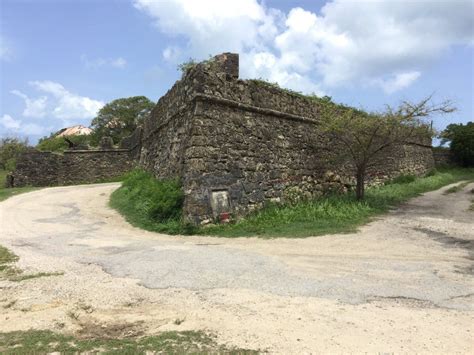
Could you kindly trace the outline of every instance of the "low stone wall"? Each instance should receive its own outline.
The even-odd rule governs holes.
[[[440,167],[445,166],[456,165],[456,163],[453,155],[449,148],[445,148],[447,149],[434,148],[433,150],[433,154],[435,165],[436,166]]]
[[[45,186],[66,185],[97,182],[118,177],[131,170],[135,164],[130,155],[129,150],[123,149],[112,149],[108,150],[76,150],[66,151],[62,154],[32,150],[25,152],[17,161],[16,170],[11,174],[9,187],[36,186]]]

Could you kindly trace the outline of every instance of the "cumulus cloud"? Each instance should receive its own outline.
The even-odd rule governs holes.
[[[53,106],[54,106],[50,114],[54,117],[65,120],[74,119],[90,119],[96,116],[97,112],[104,106],[104,102],[92,99],[88,97],[77,95],[67,90],[59,83],[51,81],[32,81],[28,83],[36,89],[40,91],[51,95],[54,100]]]
[[[267,7],[256,0],[227,1],[221,0],[170,0],[166,1],[134,0],[135,7],[151,16],[159,30],[171,36],[179,36],[188,40],[184,48],[170,46],[162,53],[166,60],[176,60],[191,56],[204,58],[208,55],[228,51],[235,51],[241,54],[242,77],[263,77],[294,89],[309,92],[334,87],[352,85],[377,85],[389,93],[408,87],[420,76],[424,67],[453,45],[474,45],[473,1],[467,0],[442,1],[430,0],[411,1],[407,0],[365,1],[337,0],[329,1],[318,14],[301,8],[293,8],[287,14]]]
[[[203,56],[221,51],[232,50],[240,51],[246,47],[257,47],[262,40],[272,38],[276,30],[273,24],[275,17],[255,0],[224,1],[220,0],[204,0],[200,1],[190,0],[156,1],[152,0],[138,0],[134,2],[136,8],[150,14],[155,20],[156,26],[165,33],[173,35],[183,35],[189,39],[189,48],[194,55]]]
[[[29,98],[27,95],[18,90],[12,90],[11,93],[23,99],[25,103],[25,108],[23,112],[23,116],[28,117],[37,118],[41,118],[46,115],[47,97],[44,96],[34,99]]]
[[[124,58],[120,57],[116,58],[111,58],[105,59],[103,58],[89,59],[85,54],[81,55],[81,61],[86,68],[89,69],[97,69],[103,67],[111,67],[121,69],[125,68],[127,64],[127,62]]]
[[[19,120],[15,120],[14,118],[7,114],[5,114],[1,117],[0,121],[1,125],[5,128],[11,130],[17,130],[19,129],[21,125],[21,121]]]
[[[15,119],[11,116],[5,113],[0,119],[0,126],[6,131],[10,133],[19,134],[28,136],[29,135],[34,135],[38,136],[43,135],[49,132],[53,127],[44,127],[38,124],[34,123],[25,123],[21,120]]]
[[[410,72],[402,73],[392,76],[391,78],[378,80],[374,83],[382,87],[385,92],[389,94],[407,87],[411,85],[415,81],[417,80],[421,73],[417,71]]]

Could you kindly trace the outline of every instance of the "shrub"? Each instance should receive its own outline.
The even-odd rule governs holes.
[[[8,171],[13,171],[16,166],[16,160],[23,152],[27,150],[28,146],[28,141],[17,138],[10,137],[0,139],[0,169]]]
[[[399,175],[388,182],[388,184],[407,184],[415,181],[416,180],[416,176],[412,175]],[[428,175],[431,176],[433,175]]]
[[[41,151],[62,152],[67,149],[68,149],[69,145],[63,137],[59,137],[51,136],[49,137],[45,137],[40,139],[36,147],[37,149]],[[86,135],[75,135],[66,137],[75,144],[78,145],[82,144],[87,145],[90,140],[90,136]]]
[[[184,198],[184,194],[178,179],[166,179],[158,180],[151,174],[138,168],[125,176],[121,187],[112,194],[110,202],[111,206],[115,208],[124,215],[131,224],[145,229],[173,234],[183,233],[184,234],[189,234],[193,232],[192,228],[183,222],[181,217]]]
[[[436,175],[438,172],[439,171],[435,168],[432,169],[426,173],[425,177],[430,177]]]
[[[179,217],[181,213],[184,196],[179,183],[177,180],[159,180],[155,178],[149,173],[142,170],[134,170],[126,176],[123,184],[122,189],[127,190],[129,196],[132,202],[139,211],[141,211],[154,221],[161,222],[171,219],[175,219]]]
[[[466,124],[452,124],[448,125],[446,129],[440,135],[442,139],[441,143],[443,144],[450,141],[450,148],[453,153],[456,160],[458,162],[465,167],[474,166],[474,122],[469,122]]]

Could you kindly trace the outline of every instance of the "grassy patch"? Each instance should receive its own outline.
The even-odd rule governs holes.
[[[0,246],[0,280],[3,279],[8,279],[8,278],[16,276],[19,272],[17,268],[16,268],[11,264],[15,263],[18,259],[18,256],[17,256],[11,252],[6,248],[2,246]]]
[[[37,189],[38,188],[30,187],[9,188],[5,188],[5,184],[6,180],[7,172],[3,170],[0,170],[0,201],[6,200],[8,198],[12,196],[17,195],[21,193],[29,192]]]
[[[126,177],[121,187],[112,193],[110,201],[110,205],[124,215],[128,222],[135,226],[151,231],[160,232],[171,234],[184,234],[189,233],[188,227],[181,219],[182,204],[184,199],[184,195],[178,181],[174,180],[158,180],[148,173],[138,169],[129,173]]]
[[[22,270],[19,269],[13,265],[18,260],[18,256],[14,254],[6,248],[0,245],[0,280],[14,281],[18,282],[41,277],[52,276],[58,276],[64,274],[61,272],[53,272],[51,273],[43,272],[31,274],[24,274]]]
[[[31,331],[0,333],[0,353],[5,354],[30,354],[56,352],[67,353],[77,353],[82,352],[114,354],[144,354],[147,352],[156,352],[170,354],[205,353],[248,354],[255,354],[258,352],[242,349],[235,349],[218,345],[215,341],[213,337],[201,332],[188,331],[178,332],[165,332],[155,336],[150,336],[139,338],[115,339],[79,339],[72,336],[60,334],[45,330],[29,330]]]
[[[451,187],[444,192],[444,194],[448,194],[455,193],[460,191],[470,183],[472,181],[467,181]]]
[[[417,178],[409,176],[394,180],[386,185],[367,189],[365,201],[357,201],[352,194],[327,196],[316,200],[299,203],[295,205],[269,205],[263,209],[248,216],[235,223],[198,228],[186,226],[179,217],[165,220],[154,220],[145,208],[137,208],[136,202],[147,196],[133,195],[133,185],[140,181],[125,180],[128,184],[112,193],[111,206],[119,210],[129,222],[138,227],[152,231],[169,233],[196,234],[229,237],[259,236],[268,238],[275,237],[304,237],[335,233],[352,232],[375,216],[385,212],[402,203],[425,192],[431,191],[461,180],[474,180],[474,169],[464,169],[459,168],[436,171],[423,178]]]

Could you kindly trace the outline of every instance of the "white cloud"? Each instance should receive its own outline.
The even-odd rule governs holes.
[[[180,60],[182,54],[182,50],[179,47],[175,46],[169,46],[163,50],[163,52],[162,54],[164,59],[167,61],[176,63],[179,59]]]
[[[124,58],[121,57],[114,59],[110,61],[111,66],[122,69],[123,67],[124,69],[127,64],[127,62]]]
[[[47,97],[43,96],[35,99],[31,99],[25,94],[18,90],[12,90],[11,93],[21,98],[25,101],[26,106],[23,112],[23,116],[28,117],[37,118],[41,118],[46,115]]]
[[[14,119],[14,118],[7,114],[4,114],[0,119],[0,124],[8,133],[12,133],[17,134],[29,136],[30,135],[34,135],[38,136],[46,134],[52,130],[52,127],[46,127],[39,125],[35,123],[25,123],[21,120]]]
[[[474,45],[474,3],[470,0],[439,1],[435,0],[396,0],[374,1],[333,0],[327,3],[318,14],[299,8],[293,8],[286,14],[274,9],[267,8],[256,0],[229,1],[221,0],[170,0],[166,1],[134,0],[135,7],[151,16],[160,30],[172,36],[183,36],[188,44],[182,48],[174,46],[166,48],[162,55],[168,60],[175,60],[190,56],[204,58],[208,55],[228,51],[241,53],[241,71],[243,77],[264,77],[288,87],[307,92],[340,86],[373,84],[381,87],[388,93],[408,87],[420,76],[424,67],[454,45]],[[184,52],[178,56],[173,54]]]
[[[224,1],[220,0],[179,0],[169,1],[137,0],[133,2],[136,8],[147,13],[156,20],[155,24],[162,31],[171,35],[182,35],[189,39],[189,50],[194,56],[203,57],[219,52],[230,51],[242,51],[246,48],[258,48],[259,44],[267,40],[271,40],[276,32],[275,21],[278,17],[276,10],[271,11],[267,10],[255,0]]]
[[[402,73],[395,75],[388,79],[383,80],[379,80],[374,84],[381,86],[385,92],[389,94],[407,87],[411,85],[411,84],[418,79],[421,73],[417,71],[410,72]]]
[[[52,116],[63,120],[76,119],[90,119],[96,116],[97,112],[104,106],[104,102],[92,99],[88,97],[78,95],[70,92],[64,88],[61,84],[50,81],[33,81],[28,83],[38,90],[51,95],[54,100],[54,107],[51,113]]]
[[[3,127],[7,129],[13,130],[17,130],[20,128],[21,122],[20,120],[16,120],[11,117],[10,115],[6,114],[5,114],[0,118],[0,122]]]
[[[82,54],[80,58],[82,62],[87,69],[97,69],[103,67],[111,67],[121,69],[125,68],[127,64],[127,61],[123,58],[121,57],[104,59],[104,58],[89,59],[86,55]]]
[[[11,46],[11,45],[7,39],[2,35],[0,35],[0,60],[8,61],[9,60],[12,58],[13,52]]]
[[[46,127],[39,125],[35,123],[27,123],[22,125],[19,131],[23,134],[28,136],[30,135],[34,135],[39,136],[44,135],[52,131],[52,127]]]

